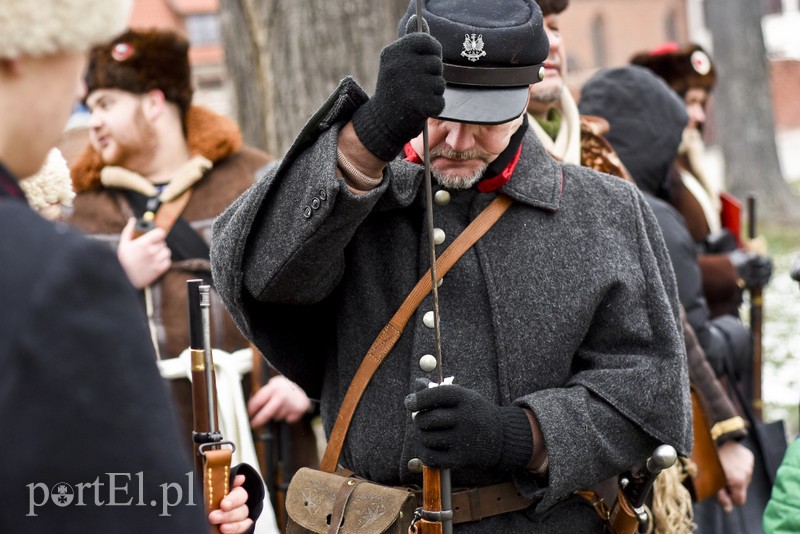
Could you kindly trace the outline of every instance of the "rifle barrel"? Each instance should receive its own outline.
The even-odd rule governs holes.
[[[199,285],[200,306],[202,322],[203,345],[206,383],[206,398],[208,407],[209,421],[209,430],[212,434],[217,432],[216,399],[214,369],[210,336],[210,285]]]

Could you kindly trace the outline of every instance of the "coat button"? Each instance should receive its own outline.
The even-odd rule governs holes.
[[[303,216],[307,219],[309,219],[312,215],[312,208],[309,206],[307,206],[303,208]]]
[[[442,206],[446,206],[451,201],[451,196],[449,192],[445,190],[438,190],[434,195],[434,201],[437,205]]]
[[[437,361],[435,357],[430,354],[426,354],[420,358],[419,364],[421,369],[425,372],[431,372],[435,370],[437,366]]]
[[[424,314],[423,319],[423,323],[426,327],[431,328],[435,328],[434,313],[433,311],[429,311]]]
[[[436,228],[433,231],[433,238],[434,242],[436,245],[440,245],[445,242],[446,236],[445,232],[442,229]]]
[[[418,458],[412,458],[408,463],[408,470],[412,473],[418,474],[423,472],[423,465],[422,461]]]
[[[320,208],[321,203],[320,199],[316,197],[315,196],[312,200],[311,205],[312,209],[316,210]]]
[[[323,201],[327,200],[327,194],[325,190],[324,189],[320,189],[318,193],[318,195],[319,199]]]

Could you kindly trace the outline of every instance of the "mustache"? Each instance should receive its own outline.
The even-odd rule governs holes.
[[[488,163],[489,155],[479,150],[458,151],[446,146],[441,147],[432,148],[430,152],[430,156],[432,160],[439,157],[455,160],[480,160]]]

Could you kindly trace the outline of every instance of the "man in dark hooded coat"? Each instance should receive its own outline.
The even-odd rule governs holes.
[[[738,319],[731,316],[723,316],[711,319],[708,306],[702,290],[702,280],[698,264],[696,247],[681,215],[664,199],[667,178],[688,119],[683,103],[660,79],[644,68],[634,66],[602,71],[589,80],[583,88],[579,108],[582,113],[599,116],[609,121],[611,130],[605,135],[642,192],[657,218],[667,245],[678,285],[679,296],[688,318],[708,359],[718,376],[723,375],[725,359],[740,376],[749,376],[752,362],[752,344],[749,331]]]
[[[665,182],[678,149],[688,117],[683,103],[675,92],[649,70],[637,65],[601,71],[584,84],[579,109],[584,113],[596,115],[609,121],[610,131],[606,136],[644,195],[659,222],[676,275],[680,297],[691,324],[712,365],[719,369],[718,375],[728,366],[738,373],[749,372],[752,352],[749,330],[733,316],[723,316],[711,319],[703,292],[695,245],[682,216],[664,200]],[[739,533],[760,531],[760,517],[769,494],[755,442],[748,439],[742,442],[755,451],[756,465],[745,504],[726,514],[712,499],[695,505],[695,515],[701,532]]]

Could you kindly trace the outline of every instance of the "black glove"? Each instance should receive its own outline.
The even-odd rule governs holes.
[[[425,388],[405,398],[405,407],[413,412],[418,412],[413,418],[418,446],[415,452],[424,464],[435,467],[459,469],[469,467],[510,471],[527,466],[532,457],[533,439],[529,420],[520,406],[498,406],[482,397],[478,392],[456,385],[441,385],[433,388]]]
[[[728,255],[739,277],[744,283],[747,288],[761,288],[765,287],[771,278],[773,267],[773,262],[769,257],[747,252],[740,250],[736,250],[728,254]]]
[[[378,77],[375,92],[371,99],[357,110],[352,119],[354,130],[360,141],[370,152],[383,161],[391,161],[399,154],[405,144],[421,132],[428,117],[437,116],[444,108],[444,98],[445,82],[442,76],[442,51],[440,43],[426,33],[410,33],[386,46],[381,53]]]

